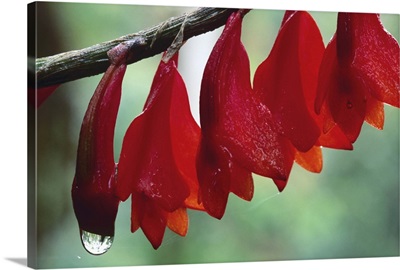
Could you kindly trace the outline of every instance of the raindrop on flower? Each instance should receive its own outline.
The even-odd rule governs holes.
[[[114,238],[113,236],[105,236],[92,233],[82,230],[80,230],[81,238],[82,243],[85,249],[90,253],[94,255],[101,255],[108,251],[111,248]]]

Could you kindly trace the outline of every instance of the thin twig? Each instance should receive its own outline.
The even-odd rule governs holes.
[[[232,12],[236,11],[236,9],[206,8],[199,8],[192,12],[178,17],[174,17],[151,28],[132,34],[126,35],[116,39],[98,44],[79,50],[71,51],[51,56],[36,59],[36,66],[28,65],[28,72],[32,73],[36,73],[36,82],[38,87],[42,87],[56,84],[60,84],[78,79],[95,75],[105,72],[109,64],[107,53],[110,49],[122,42],[134,39],[138,37],[144,38],[146,44],[137,43],[137,46],[132,46],[133,56],[128,62],[130,64],[155,55],[164,51],[169,47],[179,32],[182,24],[185,21],[183,42],[192,37],[198,35],[211,31],[225,24],[226,20]]]

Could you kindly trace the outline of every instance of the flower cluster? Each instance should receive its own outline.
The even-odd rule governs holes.
[[[194,120],[191,113],[185,83],[178,70],[178,52],[171,56],[164,54],[155,74],[148,97],[141,114],[132,121],[124,137],[118,164],[114,162],[113,149],[114,130],[121,94],[121,86],[130,52],[127,44],[121,44],[109,52],[111,63],[97,88],[89,105],[81,128],[75,176],[72,189],[73,204],[85,247],[92,254],[101,254],[111,246],[114,233],[114,225],[119,203],[131,197],[131,231],[135,232],[140,228],[156,250],[161,245],[166,227],[183,237],[188,231],[188,209],[204,211],[214,218],[223,218],[230,192],[249,202],[254,194],[253,173],[272,179],[280,192],[287,186],[292,167],[295,162],[308,171],[317,173],[322,170],[322,147],[351,150],[360,133],[364,121],[379,129],[384,127],[384,103],[400,108],[399,67],[399,44],[383,27],[378,14],[338,13],[336,33],[325,48],[318,26],[309,13],[302,11],[286,11],[272,49],[268,56],[258,67],[251,79],[249,58],[241,41],[242,19],[248,11],[240,10],[230,16],[208,59],[203,75],[200,92],[200,127]]]

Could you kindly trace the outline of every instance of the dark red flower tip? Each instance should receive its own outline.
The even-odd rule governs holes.
[[[324,133],[328,132],[337,125],[346,136],[351,143],[355,142],[360,133],[363,122],[366,121],[376,128],[383,129],[384,115],[382,102],[398,107],[400,102],[399,73],[399,46],[397,42],[383,27],[377,14],[339,13],[336,33],[328,45],[324,54],[319,75],[318,90],[315,106],[315,111],[324,116]]]
[[[282,125],[282,134],[289,139],[294,146],[300,151],[305,152],[312,148],[315,144],[320,134],[320,130],[308,108],[307,103],[309,103],[306,92],[315,92],[316,84],[315,78],[323,55],[324,47],[321,35],[317,26],[311,16],[306,12],[301,12],[287,12],[284,17],[283,23],[270,53],[263,63],[260,64],[256,71],[254,78],[254,90],[261,99],[264,104],[270,109],[274,119]]]
[[[196,179],[195,165],[195,157],[200,137],[200,129],[191,115],[185,84],[177,69],[178,57],[176,53],[166,64],[162,59],[156,72],[150,92],[144,107],[143,113],[134,119],[125,134],[118,166],[118,181],[117,194],[121,200],[126,200],[132,193],[132,210],[131,219],[133,233],[140,227],[155,249],[161,244],[166,226],[181,235],[187,234],[188,221],[185,208],[189,207],[195,209],[204,209],[197,201],[198,183]]]
[[[79,184],[79,178],[74,178],[72,191],[73,205],[74,210],[80,229],[91,233],[103,236],[114,236],[115,227],[114,225],[116,217],[118,211],[119,199],[114,196],[113,187],[115,184],[115,176],[111,173],[108,178],[104,177],[94,179],[93,182],[98,182],[105,181],[109,182],[112,188],[108,189],[100,188],[96,188],[92,185]]]
[[[73,207],[81,230],[92,233],[104,236],[114,236],[114,225],[119,203],[119,199],[114,195],[116,182],[114,155],[113,151],[114,135],[114,131],[121,95],[121,89],[123,77],[126,69],[126,64],[122,62],[115,63],[114,59],[110,59],[112,63],[104,74],[91,99],[83,120],[80,132],[75,175],[72,188]]]
[[[54,93],[54,91],[61,85],[58,84],[36,89],[31,87],[28,87],[28,102],[31,106],[35,106],[35,108],[39,108],[43,103],[50,95]]]

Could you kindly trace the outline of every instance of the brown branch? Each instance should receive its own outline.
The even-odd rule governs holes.
[[[28,73],[34,74],[36,69],[36,74],[37,86],[41,87],[68,82],[78,79],[104,73],[109,64],[107,53],[110,49],[122,42],[137,38],[144,39],[145,43],[137,42],[131,47],[133,56],[128,63],[130,64],[155,55],[164,51],[170,46],[179,32],[182,24],[184,21],[184,33],[183,41],[195,36],[211,31],[225,24],[228,16],[237,9],[203,8],[199,8],[192,12],[178,17],[169,18],[170,19],[146,30],[131,34],[109,41],[94,45],[90,47],[79,50],[71,51],[51,56],[36,59],[36,66],[32,62],[28,63]]]

